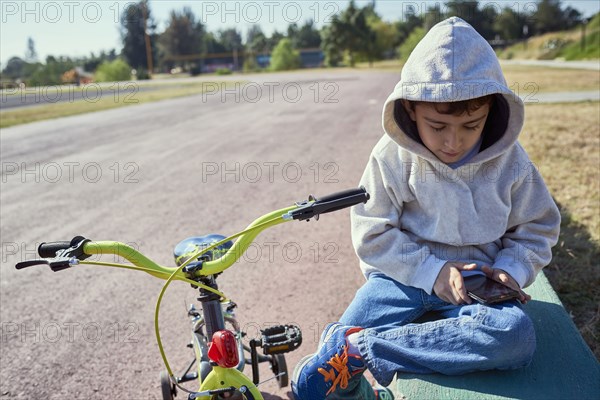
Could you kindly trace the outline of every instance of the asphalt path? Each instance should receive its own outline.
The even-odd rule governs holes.
[[[79,87],[68,85],[51,85],[43,87],[22,88],[18,87],[7,89],[0,91],[0,110],[4,110],[41,105],[60,103],[73,103],[79,101],[84,101],[95,102],[104,96],[111,98],[119,97],[134,98],[137,93],[150,91],[159,89],[158,87],[142,86],[133,81],[131,82],[114,82],[109,85],[91,84]],[[182,85],[172,85],[179,88]]]
[[[333,100],[326,96],[334,94],[335,88],[330,85],[321,89],[320,85],[339,80],[341,76],[349,76],[366,72],[347,70],[318,70],[299,74],[306,77],[297,81],[298,72],[270,74],[265,73],[221,76],[207,76],[124,82],[94,83],[77,88],[73,86],[60,85],[26,88],[13,88],[0,91],[0,111],[9,111],[20,108],[59,103],[71,103],[85,101],[93,103],[102,98],[108,98],[123,102],[135,101],[138,93],[164,89],[182,88],[190,84],[200,85],[208,93],[205,97],[213,96],[217,90],[223,89],[224,82],[233,81],[240,82],[240,89],[234,88],[232,93],[237,93],[239,98],[253,103],[259,93],[274,100],[277,94],[286,101],[290,100],[294,101],[294,84],[308,84],[307,91],[315,97],[321,96],[325,90],[323,101]],[[529,93],[520,96],[526,104],[595,101],[600,100],[600,90]],[[502,65],[519,65],[588,70],[600,70],[600,61],[562,61],[540,60],[501,60]],[[225,96],[235,98],[234,94]],[[370,74],[378,71],[369,71]]]
[[[600,71],[600,60],[587,60],[577,61],[555,60],[522,60],[517,59],[513,60],[502,60],[500,61],[502,65],[515,65],[536,66],[553,68],[570,69],[576,69],[593,70]]]
[[[260,215],[314,195],[322,195],[357,186],[372,147],[381,136],[381,106],[398,79],[398,73],[345,71],[333,73],[302,72],[268,75],[234,89],[12,127],[1,131],[2,189],[0,193],[1,244],[0,293],[1,348],[0,391],[1,398],[96,399],[160,399],[159,373],[163,368],[154,336],[153,319],[155,302],[163,282],[140,272],[89,266],[54,273],[44,267],[15,271],[14,263],[34,258],[37,244],[82,235],[92,239],[126,241],[162,265],[172,265],[172,249],[182,238],[209,233],[230,234],[242,229]],[[350,241],[349,210],[323,215],[319,221],[282,224],[262,233],[243,259],[219,278],[220,288],[238,304],[238,318],[252,339],[259,328],[294,322],[304,330],[304,342],[300,349],[287,355],[290,373],[299,358],[315,350],[319,333],[327,322],[337,320],[363,281]],[[174,283],[164,297],[160,321],[166,353],[178,375],[193,357],[186,345],[191,336],[185,305],[194,301],[196,292],[184,283]],[[289,399],[289,388],[279,389],[272,380],[260,386],[267,399]],[[262,366],[261,380],[271,377],[266,365]],[[102,255],[100,261],[115,262],[112,256]]]

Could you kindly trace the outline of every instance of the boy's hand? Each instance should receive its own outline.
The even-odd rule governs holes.
[[[481,270],[485,273],[487,277],[496,281],[512,289],[517,291],[520,295],[519,300],[522,304],[526,304],[530,299],[531,301],[531,296],[527,294],[521,289],[519,285],[510,274],[501,269],[494,269],[488,266],[483,266]]]
[[[469,264],[458,262],[447,262],[442,268],[434,284],[433,289],[434,293],[441,299],[447,302],[455,305],[464,304],[470,304],[473,302],[468,295],[464,283],[463,278],[460,271],[468,271],[477,269],[476,264]]]

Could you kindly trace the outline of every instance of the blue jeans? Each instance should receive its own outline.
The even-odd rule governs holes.
[[[380,385],[389,386],[396,372],[417,373],[440,373],[448,375],[456,375],[481,370],[518,368],[528,365],[532,359],[536,343],[535,334],[532,322],[517,301],[513,301],[487,306],[476,303],[457,306],[445,302],[436,296],[417,288],[405,286],[382,274],[371,274],[368,280],[358,291],[354,299],[339,321],[346,326],[359,326],[365,329],[359,333],[358,348],[369,370]],[[414,323],[423,316],[437,319],[429,322]]]

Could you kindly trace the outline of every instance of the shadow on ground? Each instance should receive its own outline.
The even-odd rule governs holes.
[[[600,361],[600,247],[598,242],[594,240],[586,227],[574,219],[564,206],[557,202],[562,215],[561,230],[559,242],[553,249],[553,262],[544,270],[548,279],[586,342],[596,356]]]

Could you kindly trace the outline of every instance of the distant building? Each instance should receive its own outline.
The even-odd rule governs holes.
[[[95,80],[93,74],[85,71],[80,67],[76,67],[66,72],[61,76],[62,83],[69,83],[74,84],[78,86],[83,84],[83,85],[91,83]]]

